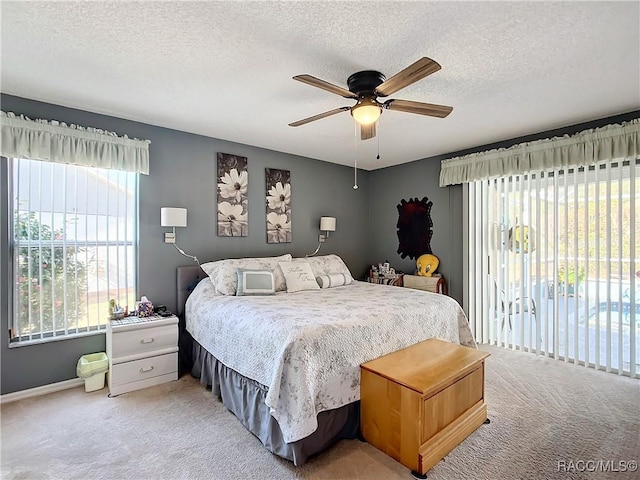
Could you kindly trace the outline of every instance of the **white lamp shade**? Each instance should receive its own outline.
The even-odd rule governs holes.
[[[381,115],[381,111],[379,107],[366,105],[352,109],[352,116],[359,124],[364,125],[369,125],[375,123]]]
[[[161,226],[166,227],[187,227],[187,208],[161,207]]]
[[[365,97],[358,100],[357,104],[351,109],[351,115],[356,121],[358,123],[362,125],[369,125],[375,123],[381,115],[381,108],[378,103],[370,98]]]
[[[323,216],[320,220],[320,230],[323,231],[335,231],[336,229],[336,218],[334,217],[327,217]]]

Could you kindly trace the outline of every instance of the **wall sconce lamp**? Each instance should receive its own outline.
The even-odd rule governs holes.
[[[312,254],[306,255],[308,258],[317,254],[321,246],[326,240],[329,236],[329,233],[336,231],[336,218],[332,217],[324,216],[320,218],[320,232],[318,239],[319,243],[318,246]]]
[[[176,245],[176,236],[175,227],[187,227],[187,208],[161,207],[161,227],[172,227],[172,232],[165,232],[164,242],[173,244],[176,249],[183,255],[194,260],[199,265],[197,257],[185,253],[181,248]]]

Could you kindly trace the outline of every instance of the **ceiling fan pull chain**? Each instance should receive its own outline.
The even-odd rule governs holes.
[[[357,156],[356,159],[354,161],[354,182],[353,189],[356,190],[359,188],[357,182]]]
[[[377,155],[376,159],[379,160],[380,158],[380,119],[378,119],[377,132]]]
[[[357,157],[355,161],[354,159],[354,182],[353,189],[356,190],[359,188],[357,182]]]
[[[358,136],[359,124],[356,122],[354,122],[354,182],[353,189],[356,190],[359,188],[357,182],[357,167],[358,145]]]

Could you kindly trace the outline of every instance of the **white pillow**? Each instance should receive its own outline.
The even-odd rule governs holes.
[[[310,265],[304,262],[279,262],[279,265],[286,279],[287,292],[290,293],[306,290],[315,290],[320,289]]]
[[[286,290],[286,282],[278,263],[281,261],[290,261],[293,257],[289,254],[285,254],[280,256],[272,257],[241,258],[237,259],[228,259],[207,263],[200,266],[207,274],[213,283],[216,293],[227,295],[236,295],[237,287],[237,268],[257,270],[269,270],[273,272],[274,278],[274,285],[275,291],[282,291]]]
[[[337,274],[324,275],[316,277],[316,280],[319,286],[323,289],[347,285],[351,284],[353,281],[352,277],[343,273],[339,273]]]
[[[218,271],[222,264],[226,260],[220,260],[218,261],[208,262],[200,265],[202,270],[204,271],[211,280],[215,287],[215,280],[217,277]]]
[[[293,259],[293,262],[302,262],[309,263],[314,273],[315,277],[341,273],[346,275],[351,280],[347,283],[352,283],[354,280],[347,266],[339,256],[334,254],[326,255],[302,258],[297,258]]]
[[[272,271],[268,270],[237,269],[237,281],[238,285],[236,293],[237,296],[258,295],[275,295],[274,284],[274,276]]]

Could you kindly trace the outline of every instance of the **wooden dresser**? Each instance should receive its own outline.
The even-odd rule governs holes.
[[[368,362],[361,365],[361,416],[362,434],[367,441],[419,475],[423,475],[488,419],[484,396],[484,362],[489,353],[435,339],[430,339]]]

